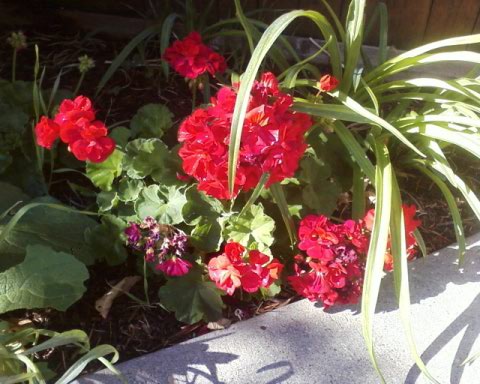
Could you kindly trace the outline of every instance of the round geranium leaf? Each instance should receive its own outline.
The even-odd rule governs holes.
[[[173,120],[172,122],[173,115],[165,105],[152,103],[141,107],[131,121],[130,126],[133,135],[137,137],[152,138],[161,138],[166,131],[173,125]]]

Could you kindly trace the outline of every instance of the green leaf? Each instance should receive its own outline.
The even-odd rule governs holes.
[[[3,213],[15,204],[21,201],[25,202],[30,200],[30,197],[24,193],[21,189],[8,183],[0,182],[0,215]]]
[[[221,298],[222,292],[217,288],[213,282],[203,280],[200,272],[196,270],[192,270],[191,272],[184,276],[177,278],[169,279],[167,283],[159,289],[159,296],[161,304],[167,309],[174,312],[177,320],[187,323],[192,324],[202,320],[206,322],[215,321],[222,317],[222,309],[224,306]]]
[[[464,258],[466,250],[466,244],[465,235],[462,222],[461,216],[456,203],[455,198],[448,187],[443,180],[439,177],[429,170],[423,165],[419,165],[415,167],[422,172],[434,182],[438,187],[441,191],[449,208],[453,223],[454,230],[459,250],[459,264],[463,265]]]
[[[131,130],[124,126],[118,126],[113,129],[110,134],[110,137],[114,140],[116,144],[122,148],[122,149],[126,147],[131,136]]]
[[[334,124],[336,133],[347,149],[350,153],[352,157],[370,180],[370,181],[374,182],[375,178],[375,169],[373,165],[367,156],[364,150],[349,129],[340,121],[336,121]]]
[[[173,120],[172,122],[173,115],[169,109],[164,104],[155,104],[151,103],[140,108],[130,122],[130,126],[132,133],[135,137],[152,138],[161,138],[166,131],[173,125]]]
[[[196,225],[190,234],[189,238],[189,242],[198,250],[208,253],[215,252],[219,250],[221,245],[223,241],[222,234],[223,228],[223,224],[224,220],[220,219],[210,218],[202,218]]]
[[[383,271],[384,260],[389,234],[389,228],[391,208],[392,186],[392,167],[386,146],[382,144],[377,144],[376,153],[377,160],[375,182],[375,187],[377,199],[375,209],[375,214],[372,232],[367,257],[361,306],[363,331],[364,338],[373,364],[382,381],[385,382],[378,366],[374,350],[373,333],[373,319],[377,302]]]
[[[97,194],[97,197],[96,202],[98,206],[99,210],[99,212],[107,212],[109,211],[117,204],[118,200],[118,195],[116,191],[104,192],[106,191],[101,191],[101,192]]]
[[[345,54],[346,58],[345,63],[345,67],[343,75],[343,81],[339,84],[343,92],[348,93],[351,87],[354,70],[357,67],[363,41],[364,23],[364,13],[366,2],[366,0],[356,0],[350,2],[346,20],[345,49]]]
[[[183,222],[182,210],[187,201],[184,191],[174,186],[169,187],[156,185],[151,185],[143,189],[135,204],[135,209],[140,219],[143,219],[148,216],[152,216],[161,223],[174,225]]]
[[[87,268],[72,255],[64,252],[55,252],[51,248],[40,245],[27,246],[25,260],[20,264],[11,268],[0,274],[0,314],[17,309],[27,309],[52,307],[58,310],[65,310],[82,296],[86,289],[83,283],[89,276]]]
[[[138,45],[151,36],[159,32],[161,28],[161,25],[155,24],[147,28],[134,37],[122,50],[119,54],[113,61],[103,76],[98,85],[95,94],[96,97],[106,84],[130,54]]]
[[[222,233],[225,220],[221,217],[223,212],[223,207],[219,200],[210,197],[194,188],[189,188],[186,194],[187,202],[183,208],[182,213],[185,223],[195,226],[190,234],[189,241],[196,249],[206,252],[213,252],[218,251],[222,242]]]
[[[274,240],[273,236],[273,232],[275,228],[275,221],[270,217],[264,213],[263,205],[259,204],[257,205],[252,205],[249,210],[245,212],[242,216],[231,217],[224,231],[224,236],[226,240],[231,240],[239,243],[248,248],[253,247],[257,247],[261,252],[272,245]]]
[[[399,305],[400,315],[411,354],[419,369],[433,382],[439,384],[439,383],[428,371],[417,350],[412,330],[410,316],[410,296],[408,276],[407,256],[405,234],[405,224],[399,187],[395,177],[393,177],[392,198],[392,206],[390,223],[391,231],[391,249],[394,261],[394,270],[393,270],[395,290],[397,295]]]
[[[128,254],[125,248],[125,244],[123,236],[124,231],[127,225],[124,221],[112,215],[106,215],[101,218],[101,223],[95,227],[89,228],[85,231],[85,238],[86,242],[96,253],[96,258],[100,260],[106,260],[108,265],[118,265],[124,262],[127,258]]]
[[[122,169],[122,160],[124,156],[124,153],[116,149],[105,161],[98,163],[87,162],[86,167],[86,173],[87,177],[91,180],[94,185],[104,191],[111,191],[113,182],[116,177],[120,176]]]
[[[276,19],[265,31],[257,45],[253,53],[243,76],[238,93],[232,118],[229,148],[228,173],[229,188],[230,192],[233,192],[234,183],[237,165],[244,122],[249,102],[249,96],[257,73],[266,55],[279,36],[292,21],[300,17],[306,17],[312,20],[321,31],[326,39],[332,39],[332,43],[328,47],[332,69],[334,76],[341,80],[342,75],[341,71],[340,56],[336,36],[334,31],[327,19],[320,13],[313,11],[296,10],[283,15]]]
[[[221,202],[218,200],[209,196],[195,188],[189,188],[186,194],[187,202],[182,211],[185,223],[189,225],[195,225],[204,218],[211,218],[215,219],[221,216],[224,211]]]
[[[309,156],[304,158],[301,162],[301,171],[298,177],[307,184],[302,191],[302,198],[305,204],[319,214],[331,215],[337,206],[337,200],[341,190],[340,186],[335,182],[329,180],[331,173],[330,165],[317,158]]]
[[[176,177],[176,171],[178,168],[178,158],[170,152],[167,146],[160,139],[137,139],[130,142],[126,147],[126,154],[123,166],[126,171],[128,176],[134,179],[141,179],[150,176],[159,183],[172,185],[180,183]]]
[[[23,207],[17,214],[22,214],[17,223],[4,235],[2,231],[6,228],[0,228],[4,239],[0,241],[0,254],[9,256],[0,258],[0,270],[8,268],[23,260],[25,249],[28,245],[42,245],[53,248],[57,251],[64,251],[72,254],[85,264],[90,266],[95,260],[95,252],[84,242],[84,233],[87,228],[91,228],[97,225],[96,221],[78,211],[60,204],[52,204],[56,200],[49,198],[31,200],[31,205]],[[22,209],[29,209],[24,213],[20,213]],[[53,207],[58,205],[58,209]]]
[[[143,180],[131,179],[127,177],[123,177],[120,181],[118,185],[118,189],[117,191],[119,200],[125,202],[135,201],[138,197],[141,191],[144,186]]]

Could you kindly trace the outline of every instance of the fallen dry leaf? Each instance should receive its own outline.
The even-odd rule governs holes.
[[[214,322],[210,322],[207,324],[207,328],[211,330],[218,330],[227,329],[231,324],[231,320],[230,320],[226,318],[222,318],[217,321]]]
[[[124,293],[129,291],[137,282],[141,280],[141,276],[127,276],[114,286],[113,285],[112,289],[95,302],[95,307],[96,309],[104,319],[106,319],[114,300],[119,296]]]

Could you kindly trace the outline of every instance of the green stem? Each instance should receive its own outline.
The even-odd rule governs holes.
[[[150,301],[148,293],[148,289],[147,270],[147,264],[145,258],[144,260],[143,270],[144,278],[144,291],[147,304],[150,306]]]
[[[192,84],[192,111],[194,111],[196,106],[197,86],[197,80],[195,79]]]
[[[13,50],[12,63],[12,82],[15,82],[16,78],[16,66],[17,50],[15,49]]]
[[[204,103],[207,104],[209,103],[211,95],[210,92],[210,84],[208,75],[204,75],[203,78],[203,95]]]
[[[50,172],[48,184],[47,189],[49,191],[51,186],[54,170],[54,149],[53,147],[50,151]]]
[[[74,93],[74,97],[76,96],[79,90],[84,78],[85,74],[85,72],[82,72],[76,87]]]

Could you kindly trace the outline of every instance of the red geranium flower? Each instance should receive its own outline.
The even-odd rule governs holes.
[[[194,79],[208,71],[213,76],[217,73],[223,73],[226,68],[226,63],[224,58],[203,43],[199,32],[192,32],[182,40],[178,40],[165,50],[164,55],[164,59],[181,75],[187,78]]]
[[[64,143],[68,144],[69,149],[77,159],[83,161],[87,160],[95,163],[102,162],[109,157],[111,153],[115,150],[115,144],[114,140],[107,136],[108,131],[105,125],[99,121],[94,121],[95,115],[90,99],[84,96],[79,96],[72,100],[63,100],[56,115],[52,121],[44,116],[37,125],[35,129],[38,144],[50,149],[54,141],[59,137]]]
[[[90,99],[84,96],[78,96],[73,100],[67,99],[63,100],[59,107],[58,111],[54,119],[57,124],[62,125],[67,122],[71,123],[76,124],[78,120],[83,119],[89,121],[95,120],[95,112],[93,109],[92,104]]]
[[[307,253],[307,259],[300,255],[295,256],[295,275],[287,278],[297,293],[313,301],[321,300],[326,308],[337,303],[354,303],[358,301],[362,285],[362,273],[364,268],[368,238],[364,233],[363,227],[350,219],[342,224],[334,224],[324,216],[309,215],[301,221],[298,233],[299,237],[299,248]]]
[[[318,87],[321,91],[328,92],[333,90],[337,88],[339,81],[333,76],[328,74],[321,77],[319,82],[318,83]]]
[[[306,114],[289,111],[289,107],[294,103],[292,97],[280,91],[277,80],[272,73],[264,73],[259,82],[254,82],[242,134],[239,160],[234,187],[234,194],[254,188],[264,173],[270,173],[266,185],[267,187],[288,177],[292,177],[307,146],[304,139],[304,133],[313,125],[310,117]],[[178,131],[178,141],[183,144],[178,153],[183,161],[183,171],[193,177],[199,182],[198,189],[219,199],[228,199],[232,197],[229,192],[227,172],[228,166],[228,149],[231,121],[236,98],[236,89],[222,87],[211,101],[211,106],[204,109],[198,109],[183,121]]]
[[[42,116],[40,120],[35,127],[35,132],[37,144],[48,149],[50,149],[57,138],[59,137],[60,129],[59,125],[52,120],[45,116]]]
[[[234,242],[229,242],[226,245],[222,254],[211,259],[208,264],[208,270],[210,278],[219,288],[223,290],[229,295],[233,295],[237,288],[242,288],[245,292],[252,293],[257,292],[261,287],[267,288],[278,279],[284,265],[257,250],[250,250],[246,256],[246,250],[241,244]]]

